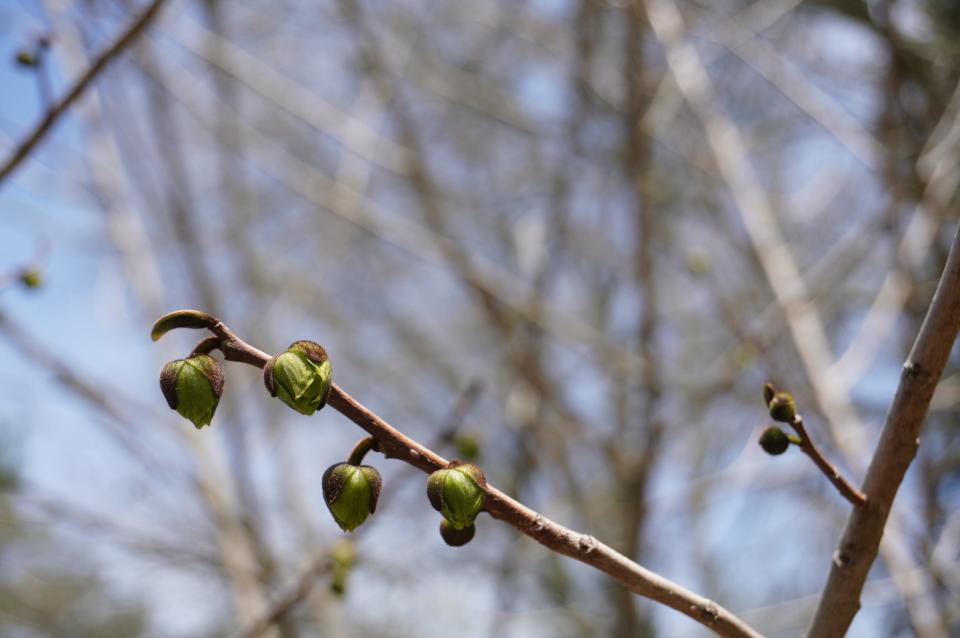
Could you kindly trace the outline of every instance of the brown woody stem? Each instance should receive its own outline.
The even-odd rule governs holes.
[[[866,495],[851,484],[841,475],[840,471],[823,456],[807,433],[801,417],[798,413],[790,424],[797,433],[800,439],[799,447],[816,465],[844,497],[856,507],[864,506],[867,501]]]
[[[758,632],[729,611],[712,601],[686,589],[662,576],[643,567],[592,536],[574,531],[551,520],[488,484],[484,509],[494,518],[508,523],[524,534],[551,550],[590,565],[612,577],[631,592],[671,607],[710,629],[720,636],[732,638],[762,638]],[[448,461],[437,453],[409,438],[345,392],[337,384],[332,384],[327,399],[327,404],[351,420],[375,440],[378,450],[387,458],[396,458],[429,474],[448,465]],[[246,363],[262,369],[271,356],[241,340],[221,321],[213,318],[206,327],[218,338],[220,348],[226,360]]]

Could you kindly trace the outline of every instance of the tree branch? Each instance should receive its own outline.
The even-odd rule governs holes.
[[[837,489],[843,497],[855,506],[863,506],[867,501],[867,497],[844,478],[838,469],[823,456],[806,431],[802,418],[799,413],[790,424],[797,433],[800,440],[799,447],[815,464]]]
[[[74,83],[63,97],[48,109],[44,117],[11,154],[0,166],[0,184],[4,181],[42,140],[57,121],[77,99],[81,96],[91,83],[108,64],[130,45],[156,15],[167,0],[153,0],[106,49],[101,52],[87,70]]]
[[[522,533],[555,552],[576,559],[609,575],[632,592],[673,608],[724,637],[737,638],[761,638],[761,634],[721,606],[643,567],[591,536],[571,530],[545,517],[488,484],[484,509],[494,518],[510,524]],[[327,400],[327,405],[340,412],[375,439],[379,450],[385,457],[398,459],[427,473],[446,467],[448,460],[403,434],[341,389],[338,385],[332,384]],[[158,320],[153,331],[157,338],[165,332],[164,327],[176,322],[168,318],[191,318],[189,325],[179,321],[181,327],[207,328],[220,339],[220,348],[226,359],[263,368],[270,356],[239,338],[221,321],[197,311],[178,311]]]
[[[808,638],[830,638],[844,635],[860,607],[859,597],[870,568],[877,554],[884,527],[898,489],[917,451],[920,433],[930,401],[960,328],[960,229],[958,229],[934,297],[908,358],[903,367],[898,387],[889,411],[875,452],[862,487],[869,498],[865,507],[852,508],[833,560],[830,574],[808,634]]]

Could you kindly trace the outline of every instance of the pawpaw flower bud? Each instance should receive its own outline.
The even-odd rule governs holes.
[[[264,367],[264,382],[271,395],[279,398],[294,410],[308,416],[324,406],[332,381],[332,371],[325,349],[312,341],[296,341],[286,351],[272,358]]]
[[[199,354],[186,359],[171,361],[164,366],[160,375],[160,386],[169,406],[194,424],[197,430],[210,423],[223,391],[224,378],[222,366],[217,360],[207,354]]]
[[[455,547],[463,546],[472,540],[475,534],[475,526],[471,524],[466,526],[461,529],[457,529],[445,518],[441,518],[439,528],[441,536],[447,545]]]
[[[350,532],[363,523],[369,515],[374,513],[381,489],[382,482],[378,471],[370,466],[339,463],[328,468],[324,473],[322,479],[322,489],[325,502],[332,516],[343,531]]]
[[[427,494],[432,507],[441,513],[454,529],[461,530],[471,525],[484,504],[486,483],[485,476],[480,468],[472,464],[462,464],[458,461],[452,461],[447,468],[435,471],[428,479]]]
[[[787,423],[792,423],[796,415],[796,406],[793,398],[788,392],[777,392],[768,404],[769,412],[771,418],[776,421]]]
[[[480,444],[476,436],[469,434],[458,434],[454,440],[454,446],[459,457],[468,461],[476,460],[480,454]]]
[[[35,289],[41,286],[42,282],[42,278],[40,274],[36,269],[30,268],[22,271],[19,275],[19,282],[25,287],[29,289]]]
[[[330,589],[332,593],[338,596],[342,596],[345,592],[347,578],[355,562],[355,551],[352,542],[346,539],[342,539],[333,545],[329,553],[331,577],[330,580]]]
[[[17,64],[23,67],[33,67],[37,66],[38,62],[37,56],[25,49],[22,49],[17,52],[15,56],[15,60]]]
[[[762,432],[759,439],[759,443],[763,450],[771,455],[779,455],[784,453],[788,448],[791,442],[789,436],[779,428],[775,426],[770,426]]]

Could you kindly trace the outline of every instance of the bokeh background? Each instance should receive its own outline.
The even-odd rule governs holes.
[[[166,407],[156,382],[162,362],[185,355],[200,334],[182,330],[151,344],[148,327],[163,312],[189,306],[213,313],[255,346],[272,353],[303,337],[326,345],[338,384],[401,430],[449,457],[475,455],[493,483],[557,521],[600,538],[639,562],[727,606],[770,636],[797,636],[811,617],[849,506],[800,453],[766,457],[755,443],[766,417],[759,388],[766,378],[793,390],[816,442],[859,484],[907,351],[930,299],[957,222],[960,143],[960,4],[952,0],[721,0],[474,0],[247,0],[170,0],[157,21],[108,69],[25,164],[0,186],[0,636],[227,636],[248,627],[300,578],[306,595],[269,634],[282,637],[699,636],[706,632],[685,617],[628,594],[600,573],[549,552],[510,528],[482,516],[475,541],[460,550],[443,545],[418,471],[375,457],[386,483],[380,509],[346,544],[322,502],[320,477],[362,434],[332,409],[304,418],[267,395],[255,368],[227,365],[226,391],[211,428],[198,431]],[[850,635],[945,638],[960,633],[960,378],[955,358],[945,374]],[[142,5],[124,0],[1,0],[0,10],[0,158],[6,154]],[[354,553],[345,583],[326,557]],[[20,51],[41,54],[39,67],[16,63]],[[24,268],[40,273],[39,287],[22,285]]]

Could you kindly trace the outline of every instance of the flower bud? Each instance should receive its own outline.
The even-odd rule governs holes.
[[[355,551],[352,542],[346,539],[342,539],[333,545],[329,553],[331,577],[330,580],[330,590],[334,595],[341,596],[345,593],[347,578],[355,562]]]
[[[342,530],[349,532],[363,523],[370,514],[374,513],[381,489],[381,478],[377,470],[370,466],[359,466],[348,463],[338,463],[327,469],[322,478],[322,489],[325,502],[334,519]]]
[[[461,529],[456,529],[446,518],[441,518],[439,528],[440,534],[447,545],[455,547],[463,546],[472,540],[475,534],[475,526],[471,524],[466,526]]]
[[[779,428],[775,426],[770,426],[762,432],[759,439],[759,443],[763,450],[771,455],[779,455],[784,453],[788,448],[791,442],[789,436]]]
[[[435,471],[428,479],[427,494],[432,506],[441,513],[454,529],[461,530],[473,524],[475,518],[482,508],[485,500],[486,481],[482,470],[474,464],[462,464],[458,461],[452,461],[447,468]]]
[[[160,375],[160,386],[169,406],[184,417],[193,422],[197,430],[210,423],[223,391],[224,378],[222,366],[217,360],[206,354],[199,354],[186,359],[171,361],[164,366]]]
[[[456,452],[459,457],[468,461],[476,460],[480,454],[480,444],[476,436],[469,434],[457,434],[453,442]]]
[[[31,289],[35,289],[40,287],[42,283],[42,278],[39,271],[33,268],[28,268],[20,272],[19,277],[20,283],[26,288]]]
[[[286,351],[272,358],[264,367],[264,382],[271,395],[279,398],[290,407],[304,415],[311,415],[316,410],[324,406],[332,381],[332,370],[325,350],[318,344],[308,341],[296,341]]]
[[[26,67],[34,67],[38,65],[38,58],[36,55],[25,49],[20,49],[15,56],[15,61],[19,66]]]
[[[768,404],[769,412],[771,418],[776,421],[787,423],[792,423],[796,416],[796,409],[793,397],[788,392],[777,392]]]

